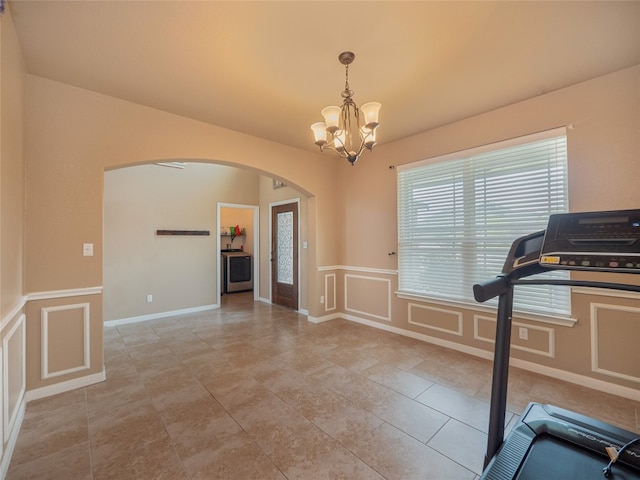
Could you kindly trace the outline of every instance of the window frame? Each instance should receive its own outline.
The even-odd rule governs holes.
[[[455,161],[460,163],[460,178],[464,177],[465,161],[473,163],[478,155],[494,153],[499,156],[502,151],[529,145],[544,140],[564,138],[564,156],[559,155],[560,161],[556,160],[560,167],[561,198],[557,201],[562,205],[561,209],[551,208],[544,213],[544,226],[526,232],[516,231],[513,236],[513,240],[525,234],[544,229],[549,214],[568,212],[568,152],[566,128],[561,127],[480,146],[402,165],[397,167],[398,209],[398,289],[396,293],[399,298],[414,300],[425,300],[430,302],[482,310],[488,309],[494,311],[496,303],[479,304],[472,299],[471,289],[461,288],[462,296],[449,296],[428,290],[418,291],[403,285],[403,269],[407,268],[403,258],[405,254],[404,238],[402,232],[407,222],[403,208],[408,208],[404,200],[401,179],[405,172],[410,172],[416,169],[427,168],[435,171],[438,167]],[[540,308],[524,309],[518,304],[514,304],[514,310],[519,317],[546,322],[566,324],[575,324],[575,319],[571,318],[572,313],[571,290],[567,287],[562,287],[566,289],[562,294],[549,294],[550,296],[560,295],[563,302],[561,307],[545,311]],[[473,255],[474,261],[480,256],[486,255],[476,248],[476,236],[468,237],[468,231],[474,231],[476,201],[468,199],[462,201],[463,208],[450,215],[463,215],[466,225],[461,242],[474,243],[470,248],[461,248],[461,255]],[[463,188],[460,198],[471,195],[475,199],[477,182],[486,183],[492,176],[486,173],[481,175],[466,172],[470,176],[466,181],[474,184],[471,192]],[[453,191],[457,182],[452,175],[448,182],[442,182],[443,188],[449,187]],[[463,262],[459,264],[462,277],[471,275]],[[505,175],[512,175],[519,166],[509,165],[505,171]],[[560,271],[554,273],[568,279],[569,272]],[[549,203],[556,202],[555,197],[550,196]],[[552,171],[552,167],[546,166],[547,171]],[[500,274],[499,268],[494,274]],[[481,209],[485,216],[487,211]],[[431,196],[430,202],[435,203]],[[483,281],[492,277],[488,276]]]

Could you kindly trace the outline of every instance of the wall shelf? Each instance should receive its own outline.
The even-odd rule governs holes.
[[[167,235],[190,236],[209,236],[211,231],[205,230],[157,230],[156,235]]]

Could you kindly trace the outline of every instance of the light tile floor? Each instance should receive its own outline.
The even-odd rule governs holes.
[[[486,443],[491,362],[376,329],[341,320],[315,325],[291,310],[252,301],[251,294],[224,295],[220,310],[105,329],[106,382],[28,403],[7,479],[168,479],[401,479],[474,480],[481,471]],[[517,369],[511,369],[507,427],[511,427],[529,401],[550,403],[608,421],[632,431],[640,431],[640,404]]]

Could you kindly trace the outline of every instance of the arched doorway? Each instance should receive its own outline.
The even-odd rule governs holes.
[[[267,211],[269,204],[285,196],[305,197],[301,192],[291,187],[274,190],[272,178],[263,173],[213,162],[185,162],[185,168],[167,168],[150,163],[105,171],[104,206],[104,256],[103,260],[104,290],[104,320],[106,325],[127,323],[183,313],[192,313],[219,307],[221,278],[220,249],[231,239],[222,240],[220,229],[227,226],[220,223],[220,205],[237,206],[254,211],[253,224],[242,226],[251,230],[252,245],[245,245],[256,258],[254,264],[254,300],[271,301],[269,278],[269,230],[261,206]],[[157,236],[157,230],[208,232],[202,235]],[[302,221],[304,237],[306,223]],[[236,238],[234,246],[241,246]],[[306,262],[301,262],[301,268],[305,268]]]

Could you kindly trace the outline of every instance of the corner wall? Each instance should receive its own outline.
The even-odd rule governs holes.
[[[24,414],[24,397],[26,388],[25,371],[25,332],[26,328],[25,305],[27,300],[23,286],[24,280],[23,274],[25,230],[24,221],[24,127],[26,90],[25,85],[26,73],[9,6],[5,6],[5,13],[0,19],[0,377],[0,479],[6,473]]]

